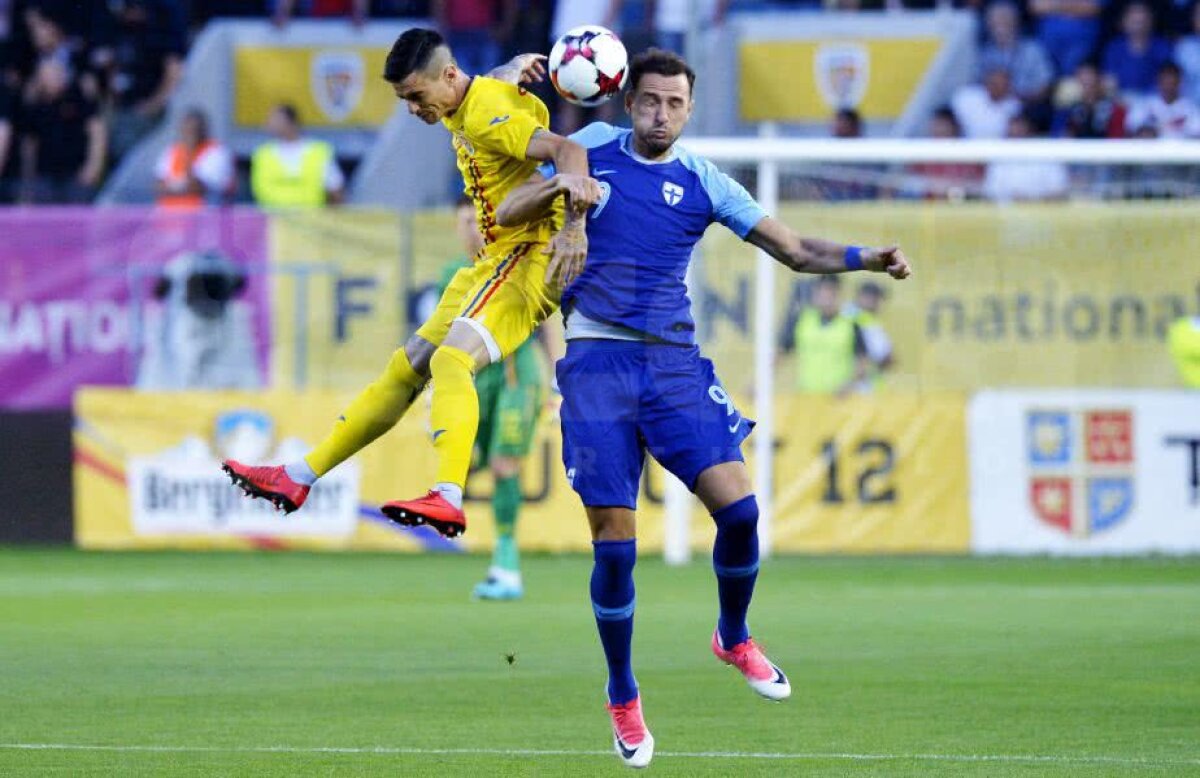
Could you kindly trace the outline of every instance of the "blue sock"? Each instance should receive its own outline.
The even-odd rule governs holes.
[[[713,552],[713,564],[717,579],[720,608],[718,631],[722,645],[728,649],[748,639],[749,635],[746,616],[751,601],[759,567],[759,548],[757,532],[758,508],[755,497],[751,495],[712,513],[717,529]]]
[[[612,704],[627,703],[639,695],[631,664],[631,647],[635,601],[633,570],[636,560],[636,539],[619,541],[594,541],[594,565],[590,586],[592,603],[600,639],[604,649],[609,671],[608,696]]]

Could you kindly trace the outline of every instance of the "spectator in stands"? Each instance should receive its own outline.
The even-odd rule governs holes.
[[[919,178],[918,186],[909,189],[910,194],[927,199],[939,199],[960,200],[977,191],[984,174],[983,166],[976,163],[952,162],[921,162],[910,167],[909,172]],[[935,110],[929,125],[929,137],[942,140],[952,140],[962,137],[961,128],[952,110],[947,105]]]
[[[894,365],[894,358],[892,341],[878,318],[880,309],[886,297],[885,289],[874,281],[865,281],[858,288],[854,302],[846,306],[843,313],[854,321],[862,335],[866,355],[869,363],[867,375],[858,387],[861,392],[873,392],[883,387],[884,373]]]
[[[876,199],[882,194],[878,181],[886,172],[886,166],[864,163],[827,167],[824,176],[814,177],[812,182],[817,188],[811,193],[814,198],[836,201]],[[842,108],[835,112],[831,122],[830,131],[831,137],[839,139],[855,139],[863,137],[863,126],[860,114],[852,108]]]
[[[1183,317],[1175,321],[1168,330],[1167,335],[1168,350],[1183,383],[1189,389],[1200,390],[1200,316],[1195,317]]]
[[[841,108],[834,115],[831,130],[831,137],[845,139],[863,137],[861,115],[853,108]]]
[[[293,105],[283,104],[276,107],[269,116],[267,130],[275,139],[258,147],[253,155],[251,165],[251,186],[255,201],[263,207],[315,207],[340,203],[343,199],[345,179],[335,157],[333,147],[327,142],[303,138],[297,112]]]
[[[369,0],[298,0],[276,0],[272,20],[276,26],[283,28],[289,23],[298,10],[311,17],[325,19],[349,16],[354,26],[361,26],[367,19],[369,8]]]
[[[987,198],[1001,202],[1062,199],[1067,196],[1069,188],[1069,177],[1066,165],[1053,161],[1008,161],[990,163],[984,181],[984,193]],[[1009,121],[1007,137],[1013,139],[1028,139],[1036,136],[1036,125],[1026,114],[1018,114]]]
[[[459,64],[469,74],[485,74],[499,63],[501,46],[511,38],[515,30],[517,10],[517,0],[433,0],[433,11],[439,27]]]
[[[1129,132],[1140,137],[1153,137],[1171,139],[1200,138],[1200,109],[1195,102],[1182,94],[1182,70],[1171,61],[1160,67],[1157,79],[1157,94],[1139,103],[1130,111],[1126,125]]]
[[[1103,62],[1106,77],[1113,79],[1118,89],[1123,93],[1137,95],[1148,95],[1154,91],[1156,76],[1162,65],[1171,61],[1172,51],[1170,42],[1154,34],[1154,16],[1149,4],[1136,0],[1127,6],[1122,16],[1121,34],[1109,42],[1105,49]]]
[[[220,18],[261,18],[273,15],[270,4],[264,0],[194,0],[191,4],[191,22],[194,30],[199,30],[210,21]]]
[[[99,116],[96,102],[84,94],[74,73],[58,58],[41,60],[29,85],[23,117],[24,135],[22,139],[22,200],[33,203],[81,203],[89,201],[104,174],[107,140],[105,127]]]
[[[10,157],[10,152],[13,147],[14,134],[13,121],[15,100],[14,96],[4,83],[0,82],[0,203],[7,202],[9,197],[7,184],[5,178],[5,173]]]
[[[116,39],[112,57],[112,86],[114,105],[110,126],[112,155],[116,158],[123,156],[162,119],[169,99],[182,77],[185,52],[185,28],[182,19],[167,0],[122,0],[117,6],[117,22]]]
[[[1176,63],[1180,66],[1184,76],[1184,93],[1194,102],[1200,105],[1200,1],[1193,4],[1190,22],[1191,28],[1191,33],[1179,39],[1176,45],[1174,58]]]
[[[656,46],[683,55],[691,14],[695,13],[698,17],[700,31],[721,25],[729,8],[730,0],[646,0],[653,18]]]
[[[550,38],[551,24],[555,6],[554,0],[518,0],[516,18],[512,35],[501,53],[500,61],[505,61],[521,53],[536,51],[548,51],[547,42]]]
[[[39,64],[49,60],[57,60],[69,70],[74,70],[78,65],[75,50],[68,38],[63,21],[53,11],[53,6],[44,7],[35,5],[27,9],[24,16],[29,35],[34,60],[31,64],[34,70]]]
[[[997,0],[986,9],[986,21],[987,37],[981,49],[979,59],[981,76],[993,70],[1002,69],[1008,73],[1013,91],[1017,97],[1027,104],[1043,102],[1047,97],[1055,76],[1053,65],[1041,44],[1037,41],[1020,35],[1020,13],[1016,4],[1010,0]]]
[[[985,72],[982,84],[971,84],[959,88],[953,96],[951,106],[965,137],[975,139],[995,139],[1004,137],[1009,121],[1022,110],[1020,100],[1012,93],[1010,76],[1005,68],[998,67]]]
[[[210,137],[207,116],[200,109],[190,109],[182,117],[179,123],[177,141],[163,151],[155,167],[156,186],[159,206],[178,208],[197,208],[207,204],[221,203],[231,195],[235,182],[234,159],[227,148]]]
[[[1058,73],[1070,73],[1093,54],[1100,40],[1102,7],[1105,0],[1030,0],[1029,10],[1037,20],[1037,37],[1054,62]]]
[[[1096,64],[1088,60],[1078,67],[1073,82],[1063,84],[1063,91],[1076,93],[1066,100],[1055,116],[1053,134],[1060,137],[1090,139],[1114,139],[1124,137],[1127,109],[1119,99],[1107,95],[1104,82]]]
[[[847,396],[861,387],[869,372],[869,361],[861,327],[842,311],[840,279],[835,275],[819,276],[813,284],[811,305],[804,307],[786,324],[780,344],[781,354],[794,354],[794,387],[797,392]]]

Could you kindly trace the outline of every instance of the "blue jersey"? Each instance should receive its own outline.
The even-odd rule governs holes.
[[[604,197],[589,213],[587,228],[589,251],[584,272],[563,292],[562,308],[565,315],[576,310],[593,320],[626,327],[670,343],[693,345],[695,328],[684,280],[693,249],[711,223],[719,222],[743,239],[766,214],[744,188],[707,161],[677,147],[667,160],[652,162],[638,157],[631,148],[632,131],[594,122],[570,137],[588,150],[590,174],[600,182]],[[547,177],[553,174],[552,165],[540,168]]]

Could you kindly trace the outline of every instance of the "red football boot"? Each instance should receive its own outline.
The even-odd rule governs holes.
[[[310,487],[293,481],[287,474],[283,466],[248,466],[233,460],[225,460],[222,465],[223,471],[229,475],[234,484],[238,486],[249,496],[268,500],[285,513],[290,513],[299,509],[304,503],[310,491]]]
[[[466,532],[466,517],[462,510],[453,506],[437,490],[431,490],[425,497],[408,501],[393,501],[382,506],[381,511],[391,520],[403,526],[416,526],[427,524],[445,537],[454,538]]]
[[[766,699],[776,701],[787,699],[791,693],[790,682],[781,669],[769,660],[755,641],[751,638],[728,649],[722,645],[718,631],[714,631],[711,645],[712,651],[717,658],[739,670],[753,690]]]

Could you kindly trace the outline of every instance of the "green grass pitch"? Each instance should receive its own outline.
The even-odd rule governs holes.
[[[620,775],[602,704],[603,666],[586,593],[590,561],[580,556],[527,558],[527,599],[519,603],[471,603],[467,594],[487,563],[479,557],[276,554],[125,554],[0,550],[0,775],[229,776],[366,775],[413,776]],[[787,558],[765,564],[751,618],[772,657],[790,673],[795,696],[783,705],[763,702],[707,651],[715,610],[714,584],[705,561],[675,570],[647,557],[639,562],[635,665],[659,752],[650,771],[663,776],[1057,776],[1200,775],[1200,563],[1193,559],[1109,561]]]

